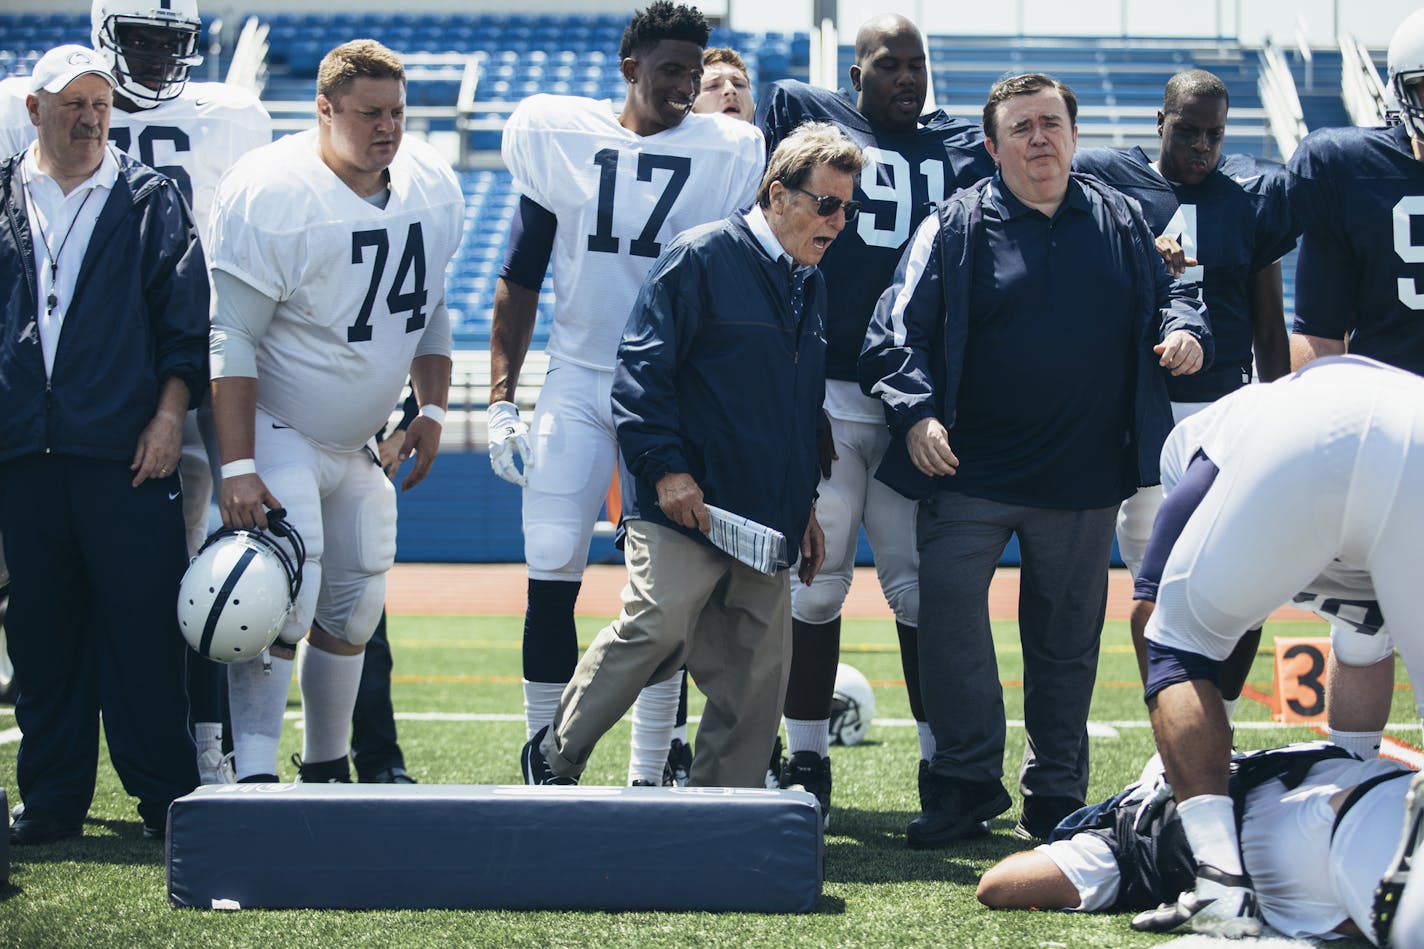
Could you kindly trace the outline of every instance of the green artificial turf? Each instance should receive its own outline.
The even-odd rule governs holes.
[[[98,789],[82,839],[41,847],[11,848],[10,887],[0,892],[0,946],[399,946],[706,945],[1064,947],[1145,947],[1165,940],[1131,932],[1127,917],[985,910],[973,898],[976,879],[994,861],[1028,845],[1010,836],[1018,807],[994,822],[994,835],[945,851],[913,852],[904,847],[903,828],[918,810],[915,781],[918,752],[914,728],[883,723],[910,717],[891,623],[847,620],[843,632],[843,660],[857,666],[875,685],[878,721],[862,745],[833,750],[835,797],[825,856],[825,885],[818,912],[807,916],[677,913],[239,911],[231,913],[171,909],[167,903],[161,847],[141,838],[138,816],[101,751]],[[410,770],[422,783],[517,784],[523,736],[518,618],[432,618],[392,617],[389,630],[395,658],[394,703],[399,713],[475,713],[512,716],[507,720],[400,720],[398,731]],[[1134,778],[1153,749],[1142,703],[1125,623],[1108,623],[1092,714],[1097,736],[1092,739],[1092,798],[1106,797]],[[591,760],[584,783],[623,784],[626,775],[628,726],[624,721],[608,735]],[[1237,746],[1251,749],[1314,736],[1305,728],[1237,729]],[[996,623],[1002,680],[1022,676],[1014,622]],[[1023,730],[1009,728],[1005,784],[1011,791],[1023,748]],[[13,788],[17,743],[0,742],[0,787]],[[289,725],[281,749],[281,777],[295,776],[287,757],[299,748],[300,735]],[[1413,720],[1412,693],[1397,690],[1393,721]],[[1277,624],[1266,631],[1283,635],[1320,635],[1324,626]],[[1022,718],[1022,689],[1011,684],[1005,695],[1008,718]],[[1263,692],[1269,690],[1270,658],[1262,654],[1251,678]],[[1237,721],[1268,722],[1266,708],[1244,701]],[[0,706],[0,733],[15,726],[11,708]],[[585,645],[600,624],[581,620],[579,633]],[[1420,733],[1410,730],[1401,739],[1417,746]],[[294,687],[289,709],[299,709]],[[692,714],[702,705],[694,692]]]

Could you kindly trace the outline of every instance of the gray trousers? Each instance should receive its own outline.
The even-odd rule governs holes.
[[[706,699],[688,784],[695,786],[763,787],[785,695],[791,649],[789,575],[785,570],[768,577],[713,548],[648,520],[627,521],[626,557],[629,574],[619,617],[601,631],[578,664],[541,748],[554,774],[580,776],[597,740],[622,717],[645,686],[668,679],[685,666]]]
[[[1022,794],[1085,798],[1088,784],[1088,748],[1086,725],[1095,682],[1107,589],[1107,573],[1118,505],[1090,510],[1045,509],[1000,503],[941,490],[920,505],[917,526],[920,557],[920,619],[918,640],[924,705],[938,747],[930,768],[937,775],[975,781],[997,781],[1002,777],[1006,727],[1003,697],[988,613],[989,582],[1012,534],[1018,533],[1022,561],[1019,618],[1024,670],[1024,699],[1027,740],[1019,784]]]

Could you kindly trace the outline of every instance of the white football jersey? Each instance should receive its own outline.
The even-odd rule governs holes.
[[[417,355],[450,354],[450,335],[444,303],[444,279],[448,263],[458,248],[463,226],[463,196],[451,165],[426,143],[407,134],[390,168],[390,197],[384,210],[357,196],[320,158],[315,128],[279,140],[244,156],[221,181],[213,212],[213,225],[205,241],[210,269],[224,271],[278,302],[274,318],[257,344],[258,406],[320,446],[338,451],[356,451],[384,425]],[[223,374],[215,361],[214,376]]]
[[[220,178],[237,159],[254,148],[271,143],[271,118],[256,96],[241,87],[211,82],[188,82],[180,96],[147,110],[130,113],[114,107],[110,115],[109,140],[121,151],[175,180],[192,208],[201,234],[207,232],[213,200]],[[30,78],[16,77],[0,81],[0,156],[9,156],[27,147],[37,136],[25,105]]]
[[[588,368],[610,371],[636,294],[663,247],[682,230],[720,219],[752,204],[766,159],[762,133],[754,125],[717,115],[690,114],[677,126],[650,136],[639,136],[620,125],[611,101],[541,94],[525,99],[510,116],[503,135],[503,157],[520,191],[558,217],[552,265],[557,309],[546,352]]]

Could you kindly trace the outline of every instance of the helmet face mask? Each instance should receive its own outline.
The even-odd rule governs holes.
[[[1391,38],[1388,53],[1388,67],[1389,85],[1401,108],[1401,119],[1412,136],[1424,141],[1424,89],[1420,85],[1424,80],[1424,11],[1418,11],[1402,21]]]
[[[830,740],[834,744],[849,746],[857,744],[864,740],[874,716],[875,702],[873,691],[867,679],[853,666],[842,663],[838,666],[833,695],[829,727]]]
[[[194,0],[95,0],[91,13],[94,48],[104,51],[113,61],[113,70],[120,94],[141,108],[151,108],[180,95],[188,79],[191,68],[201,63],[203,58],[197,53],[201,26]]]

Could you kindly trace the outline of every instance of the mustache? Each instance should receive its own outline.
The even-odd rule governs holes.
[[[71,131],[70,136],[72,140],[89,140],[101,138],[101,129],[97,126],[86,126],[80,125],[74,127]]]

